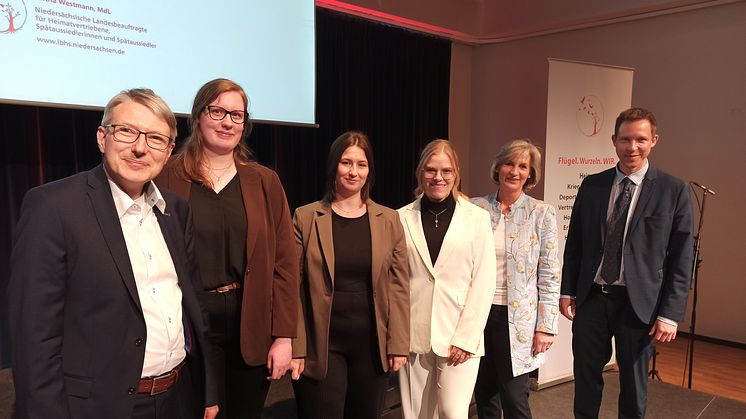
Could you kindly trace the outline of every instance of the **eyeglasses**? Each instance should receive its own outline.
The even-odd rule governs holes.
[[[214,120],[220,121],[224,119],[226,115],[230,115],[230,119],[237,124],[243,124],[246,119],[246,112],[241,110],[237,110],[229,111],[221,107],[217,106],[208,105],[206,107],[208,116]]]
[[[103,127],[112,129],[113,137],[116,141],[126,143],[135,143],[142,134],[145,138],[146,144],[151,148],[160,151],[166,151],[170,145],[174,140],[166,135],[153,132],[144,132],[127,125],[115,124],[108,124]]]
[[[440,170],[432,168],[424,168],[424,177],[428,179],[432,179],[436,177],[439,172],[444,180],[449,180],[455,177],[455,170],[448,168],[442,169]]]

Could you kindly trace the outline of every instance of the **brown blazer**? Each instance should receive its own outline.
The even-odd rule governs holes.
[[[298,335],[293,341],[293,354],[294,358],[305,357],[305,375],[318,380],[325,378],[327,370],[329,326],[334,283],[334,247],[332,229],[332,211],[328,204],[318,201],[296,209],[293,220],[297,245],[300,253],[301,277],[301,306]],[[367,209],[371,232],[372,262],[372,283],[376,325],[381,365],[384,371],[388,370],[388,355],[409,355],[409,270],[407,262],[407,251],[404,233],[398,214],[393,210],[368,200]]]
[[[250,365],[266,365],[268,352],[274,337],[295,337],[297,329],[297,314],[299,309],[298,280],[299,276],[296,249],[294,245],[290,213],[284,190],[275,172],[255,162],[244,164],[236,162],[247,220],[247,263],[243,284],[244,289],[242,302],[240,344],[244,361]],[[168,165],[155,180],[158,185],[173,191],[188,201],[192,183],[178,177]]]

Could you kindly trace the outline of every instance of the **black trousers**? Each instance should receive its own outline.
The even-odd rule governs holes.
[[[505,419],[524,418],[532,418],[528,400],[529,394],[529,374],[525,373],[516,377],[513,377],[508,324],[508,312],[506,306],[498,305],[492,305],[484,332],[485,354],[481,359],[478,376],[475,388],[475,397],[477,404],[477,412],[479,419],[500,419],[504,413]]]
[[[194,396],[190,372],[189,368],[182,368],[177,382],[166,392],[153,396],[145,394],[136,394],[132,419],[202,419],[204,412],[204,407],[199,411],[195,411],[194,406]]]
[[[298,417],[304,419],[375,419],[380,418],[383,406],[383,398],[388,380],[388,375],[381,367],[376,335],[373,326],[370,294],[365,292],[343,292],[335,291],[330,328],[327,376],[322,380],[316,380],[304,376],[298,381],[293,383],[298,409]]]
[[[240,318],[242,295],[240,289],[223,293],[207,293],[207,309],[210,317],[211,333],[211,339],[216,347],[216,359],[218,379],[219,410],[218,419],[260,419],[271,382],[265,378],[269,375],[266,365],[254,366],[247,365],[242,356],[240,346]]]
[[[620,392],[618,403],[618,418],[643,418],[645,414],[648,382],[648,366],[653,350],[649,333],[651,326],[639,320],[630,303],[626,293],[604,294],[594,288],[586,301],[578,309],[572,324],[575,386],[574,411],[576,418],[598,418],[604,384],[602,374],[603,368],[612,355],[611,338],[615,338],[616,359],[619,370]]]

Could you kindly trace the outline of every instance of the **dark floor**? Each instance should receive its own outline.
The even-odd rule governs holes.
[[[701,393],[654,380],[650,385],[647,417],[653,419],[661,418],[684,419],[701,419],[746,418],[746,404],[724,398]],[[530,402],[534,418],[568,419],[572,418],[573,383],[567,383],[531,393]],[[287,378],[273,384],[268,399],[264,417],[268,419],[292,419],[296,417],[295,406],[292,393],[292,388]],[[617,417],[616,408],[616,399],[618,392],[617,374],[613,372],[605,373],[606,386],[601,410],[600,419],[613,419]],[[9,369],[0,370],[0,419],[10,419],[14,395]],[[399,418],[398,412],[392,411],[386,415],[386,419]],[[395,398],[395,394],[390,395]]]

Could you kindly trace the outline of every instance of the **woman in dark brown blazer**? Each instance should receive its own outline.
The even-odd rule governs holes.
[[[271,379],[280,379],[289,368],[291,357],[291,338],[296,336],[299,301],[297,252],[294,244],[290,214],[283,187],[275,173],[252,160],[250,152],[243,141],[252,128],[247,111],[248,99],[242,88],[231,80],[217,79],[206,83],[196,94],[190,119],[190,134],[177,155],[173,157],[156,181],[158,185],[173,190],[188,201],[193,212],[196,251],[209,314],[213,341],[221,350],[218,354],[222,375],[219,406],[222,418],[260,418]]]
[[[405,362],[409,349],[409,302],[408,269],[404,234],[397,212],[370,200],[369,195],[374,179],[373,153],[367,137],[359,132],[347,132],[336,139],[331,146],[327,163],[327,190],[324,199],[297,209],[294,215],[296,241],[301,253],[301,320],[297,338],[294,342],[293,378],[304,372],[294,386],[300,418],[380,418],[388,371],[398,371]]]

